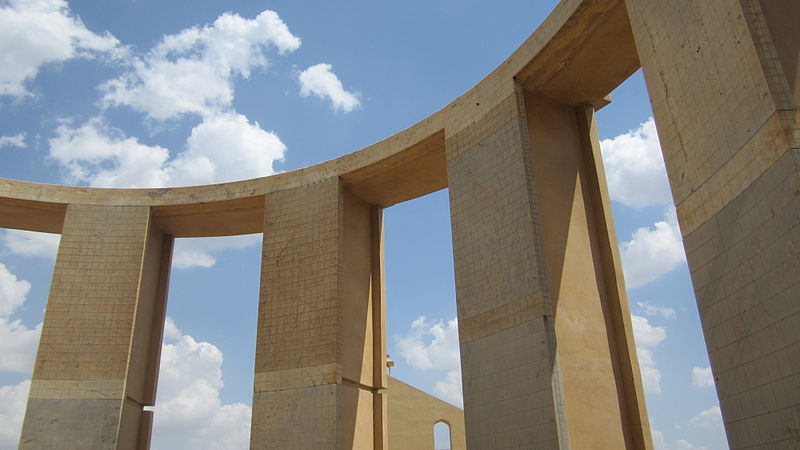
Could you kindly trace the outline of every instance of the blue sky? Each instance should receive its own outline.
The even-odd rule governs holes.
[[[505,1],[502,8],[480,1],[347,2],[136,0],[103,1],[9,0],[0,2],[0,177],[59,184],[106,186],[152,186],[212,183],[267,175],[299,168],[346,154],[396,133],[449,103],[501,63],[544,19],[556,1]],[[638,73],[614,91],[614,101],[597,115],[652,425],[657,449],[726,448],[708,361],[642,76]],[[220,239],[178,240],[173,264],[153,448],[244,448],[248,438],[260,255],[260,235]],[[385,210],[388,351],[396,363],[392,375],[457,405],[461,400],[453,270],[447,190]],[[0,449],[15,448],[57,245],[57,236],[0,230]]]

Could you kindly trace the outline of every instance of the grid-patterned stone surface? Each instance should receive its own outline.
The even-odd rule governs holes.
[[[150,242],[150,216],[148,207],[70,205],[67,209],[38,353],[34,370],[30,397],[20,447],[25,448],[61,447],[66,445],[72,448],[115,448],[120,443],[135,443],[140,436],[141,406],[153,401],[143,397],[142,386],[154,383],[155,374],[144,369],[150,347],[149,324],[142,341],[134,340],[134,330],[140,322],[150,323],[154,318],[142,316],[142,311],[148,311],[163,322],[163,309],[153,308],[150,303],[155,302],[155,291],[143,286],[157,287],[157,280],[148,279],[143,284],[142,267],[148,257],[146,249],[149,244],[158,270],[162,238],[156,233],[156,241]],[[133,364],[139,346],[144,359]],[[160,337],[159,328],[151,330]]]
[[[686,1],[679,5],[655,1],[627,1],[632,23],[648,85],[675,200],[726,431],[731,448],[794,448],[800,441],[798,410],[800,401],[800,306],[797,301],[800,283],[800,167],[798,163],[797,96],[793,95],[800,37],[788,29],[800,21],[800,9],[793,4],[745,0]]]

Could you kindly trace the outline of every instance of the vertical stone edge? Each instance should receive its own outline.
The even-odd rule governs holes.
[[[514,85],[514,96],[517,115],[516,116],[523,152],[523,161],[525,169],[527,186],[529,194],[529,211],[534,229],[532,237],[535,243],[539,274],[542,279],[546,312],[543,317],[548,343],[547,347],[553,370],[551,383],[554,403],[554,409],[559,446],[560,450],[567,450],[571,448],[563,380],[560,360],[557,348],[557,339],[555,315],[555,307],[550,291],[542,232],[541,217],[534,176],[533,157],[524,88],[515,80]]]
[[[520,87],[510,85],[506,98],[480,118],[460,130],[446,129],[446,148],[459,322],[459,342],[461,350],[467,444],[475,448],[509,448],[528,445],[569,448],[563,392],[556,348],[554,322],[548,297],[540,236],[523,98]],[[504,431],[495,426],[513,419],[500,413],[504,406],[491,406],[488,396],[498,397],[492,392],[520,384],[530,402],[515,412],[514,427]],[[526,243],[509,247],[509,237],[489,248],[475,241],[485,227],[497,226],[497,220],[511,220],[501,228],[524,237]],[[509,378],[505,388],[496,385],[497,379],[482,368],[492,361],[471,360],[476,356],[489,354],[505,363],[519,365],[501,376]],[[503,265],[517,266],[514,274],[501,273],[494,269],[481,274],[474,265],[489,264],[487,258],[523,258]],[[502,292],[485,287],[476,279],[498,277],[495,282]],[[499,179],[505,183],[497,190],[491,188]],[[510,401],[514,395],[508,392],[501,401]],[[491,351],[498,346],[505,349],[505,353]],[[499,209],[493,214],[486,209]],[[517,350],[523,353],[512,357]]]
[[[46,446],[57,442],[61,448],[77,448],[89,445],[99,448],[136,449],[148,447],[153,413],[141,410],[143,406],[154,402],[170,260],[171,238],[164,236],[153,224],[149,207],[73,205],[66,206],[62,234],[69,235],[60,244],[44,322],[50,336],[49,342],[39,346],[20,444],[20,448]],[[127,337],[126,352],[120,355],[117,342],[103,351],[109,352],[105,359],[85,352],[75,352],[75,360],[64,359],[64,354],[54,354],[45,347],[53,344],[80,347],[110,344],[97,338],[112,330]],[[129,328],[111,327],[107,319],[110,307],[131,310]],[[99,240],[109,242],[111,248],[90,247],[87,255],[74,251],[86,243]],[[118,263],[126,254],[135,259],[126,267]],[[75,327],[82,319],[94,327],[88,330]],[[83,431],[73,423],[76,415],[82,418]],[[124,314],[115,315],[113,320],[124,320]],[[122,226],[119,236],[113,230]],[[104,286],[95,286],[102,279]],[[154,350],[153,340],[159,343]],[[123,356],[124,368],[119,365]],[[85,308],[93,304],[99,308]]]
[[[314,183],[269,194],[265,199],[262,260],[250,448],[344,448],[342,428],[348,409],[359,406],[359,396],[353,396],[354,384],[344,382],[342,336],[344,277],[342,271],[344,259],[343,202],[344,188],[340,179],[336,177]],[[295,427],[301,421],[305,422],[304,428]]]
[[[653,445],[640,370],[637,357],[629,306],[611,205],[599,141],[599,137],[595,117],[595,109],[591,105],[577,108],[578,123],[581,135],[595,218],[599,226],[597,232],[599,238],[606,286],[617,352],[619,374],[622,379],[622,389],[624,396],[625,420],[630,445],[636,449],[652,449]]]
[[[154,417],[154,412],[142,408],[155,406],[163,336],[166,314],[167,300],[174,238],[162,232],[154,222],[151,214],[142,264],[139,294],[126,382],[126,401],[136,406],[133,410],[134,417],[130,417],[124,408],[120,428],[128,419],[138,423],[138,428],[128,427],[125,434],[121,433],[121,442],[136,442],[136,450],[149,448]]]
[[[119,425],[117,449],[141,450],[149,448],[154,417],[154,412],[143,409],[155,405],[157,382],[160,363],[161,345],[163,336],[172,252],[174,239],[160,230],[153,220],[152,211],[148,211],[149,216],[140,271],[135,312],[125,382],[123,404]]]
[[[677,209],[702,326],[729,445],[733,448],[773,447],[798,442],[797,407],[798,352],[797,323],[797,250],[798,146],[798,86],[787,78],[787,55],[796,58],[800,38],[786,31],[795,30],[800,11],[793,3],[789,9],[779,2],[744,0],[689,1],[676,6],[665,2],[626,0],[654,111]],[[716,134],[706,140],[689,143],[685,140],[706,130]],[[694,40],[679,48],[671,36],[692,36]],[[680,94],[689,87],[694,95],[672,102],[662,100]],[[687,21],[680,15],[682,7],[702,20]],[[713,35],[714,51],[698,37]],[[710,82],[720,86],[716,89],[697,88]],[[692,67],[691,73],[674,69]],[[692,60],[692,65],[674,64]]]
[[[388,449],[388,415],[386,390],[388,386],[386,360],[387,345],[386,336],[386,312],[385,271],[383,221],[383,208],[376,206],[371,206],[371,244],[372,256],[371,279],[373,343],[373,409],[374,427],[373,432],[375,449]]]

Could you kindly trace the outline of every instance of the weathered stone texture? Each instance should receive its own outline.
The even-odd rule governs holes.
[[[546,282],[543,266],[529,150],[522,99],[515,91],[508,98],[473,125],[447,139],[448,173],[450,193],[458,316],[467,333],[460,333],[467,441],[477,448],[509,448],[523,446],[542,448],[558,448],[560,439],[567,440],[565,425],[555,406],[561,393],[553,335],[552,312],[545,296]]]
[[[423,392],[394,378],[390,378],[387,394],[391,400],[389,404],[389,425],[388,429],[389,449],[394,450],[412,450],[434,448],[434,425],[438,422],[445,422],[450,427],[450,449],[455,450],[466,450],[466,445],[464,427],[464,414],[463,410]]]
[[[340,355],[341,284],[339,276],[342,238],[341,217],[341,187],[337,178],[309,186],[276,193],[266,199],[261,286],[255,368],[257,384],[254,396],[250,447],[257,448],[336,448],[341,439],[338,404],[341,376]],[[297,427],[303,421],[308,427]]]
[[[23,432],[22,448],[129,448],[147,445],[152,415],[141,408],[154,402],[172,238],[264,232],[251,439],[252,448],[388,448],[390,397],[387,393],[381,209],[449,186],[464,392],[466,438],[472,448],[652,448],[593,111],[608,102],[607,93],[641,64],[653,105],[728,436],[733,448],[794,448],[799,443],[800,367],[800,113],[800,4],[765,0],[565,0],[516,52],[476,86],[444,108],[406,130],[362,150],[308,168],[264,178],[216,185],[151,190],[73,188],[0,179],[0,226],[62,234]]]
[[[336,177],[325,181],[272,194],[266,198],[263,258],[255,373],[255,387],[251,439],[252,448],[344,448],[383,445],[384,408],[373,397],[379,396],[385,380],[382,310],[381,263],[372,261],[378,257],[375,221],[380,218],[375,209],[351,194]],[[375,360],[376,344],[380,358]]]
[[[165,280],[161,280],[164,245],[171,246],[171,240],[150,229],[149,207],[70,205],[67,210],[31,387],[31,402],[27,410],[20,448],[132,448],[141,437],[142,405],[153,405],[155,380],[164,315]],[[152,348],[154,338],[159,345]],[[143,271],[145,260],[149,266]]]
[[[800,43],[795,24],[800,23],[800,9],[794,3],[720,0],[685,2],[679,5],[653,1],[627,1],[672,186],[698,305],[729,442],[732,448],[791,448],[800,442],[797,407],[800,403],[800,308],[797,302],[800,273],[800,181],[797,158],[797,55]]]

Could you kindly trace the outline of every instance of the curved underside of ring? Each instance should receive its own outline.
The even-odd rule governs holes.
[[[473,88],[437,112],[389,138],[357,151],[307,168],[256,179],[202,186],[140,189],[116,189],[62,186],[0,179],[0,227],[55,233],[60,233],[67,204],[151,206],[155,221],[164,232],[176,237],[221,236],[262,232],[266,196],[272,193],[339,177],[347,188],[368,203],[384,207],[425,195],[448,186],[446,155],[448,137],[456,135],[500,105],[519,88],[567,105],[589,104],[599,108],[606,103],[609,92],[638,68],[639,63],[625,7],[621,0],[581,1],[562,1],[540,27],[505,61]]]

